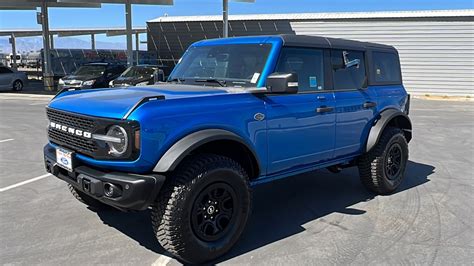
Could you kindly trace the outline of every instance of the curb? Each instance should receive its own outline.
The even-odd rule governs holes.
[[[0,93],[0,98],[6,99],[4,98],[17,99],[27,98],[38,99],[51,99],[56,95],[46,95],[34,94],[20,93],[22,94],[14,93]],[[5,96],[7,97],[4,97]]]
[[[436,96],[418,95],[412,95],[411,94],[412,98],[424,100],[439,101],[446,101],[465,102],[474,102],[474,98],[470,97],[456,96]]]

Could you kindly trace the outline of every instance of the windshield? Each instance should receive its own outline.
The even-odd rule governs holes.
[[[155,71],[155,69],[151,67],[135,66],[131,66],[133,67],[129,67],[124,73],[122,73],[121,77],[131,77],[138,78],[149,77],[153,75]]]
[[[106,70],[106,66],[98,65],[85,65],[83,66],[82,66],[74,72],[74,75],[81,76],[98,76],[103,75],[104,71]]]
[[[216,80],[224,82],[219,84],[225,84],[235,86],[255,86],[259,78],[267,59],[271,46],[270,44],[237,44],[235,45],[226,45],[190,47],[184,55],[173,71],[168,80],[188,83],[207,82],[211,85],[217,86],[217,84],[211,80]]]

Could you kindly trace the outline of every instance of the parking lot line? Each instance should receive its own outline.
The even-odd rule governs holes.
[[[49,102],[42,102],[38,103],[34,103],[28,104],[31,106],[42,105],[46,106],[48,103]]]
[[[14,184],[3,188],[0,188],[0,192],[2,192],[18,187],[35,181],[40,180],[44,178],[49,177],[51,174],[48,173],[37,177]]]
[[[5,140],[0,140],[0,143],[11,141],[15,140],[13,139],[3,139]]]
[[[150,265],[155,266],[165,266],[170,262],[172,258],[168,256],[164,255],[160,255],[158,259],[153,263]]]

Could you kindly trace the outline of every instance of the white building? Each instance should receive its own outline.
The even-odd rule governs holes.
[[[229,16],[230,22],[229,36],[262,35],[285,33],[290,33],[302,35],[316,35],[380,43],[396,46],[400,54],[404,83],[407,90],[413,94],[431,95],[474,96],[474,9],[468,10],[452,10],[385,12],[327,13],[277,14],[253,15],[239,15]],[[189,45],[198,40],[210,38],[217,38],[222,36],[222,16],[167,16],[148,21],[148,50],[157,51],[164,64],[172,65]]]

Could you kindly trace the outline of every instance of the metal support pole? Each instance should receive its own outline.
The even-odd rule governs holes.
[[[16,50],[16,39],[14,34],[11,34],[11,38],[10,40],[12,48],[12,57],[14,57],[10,59],[12,59],[11,66],[13,69],[17,69],[17,63],[16,59],[17,55]]]
[[[53,78],[53,74],[51,70],[50,44],[49,24],[48,13],[48,6],[47,1],[42,1],[41,10],[41,20],[43,36],[42,35],[43,41],[43,78],[44,86],[46,90],[54,90]]]
[[[96,49],[95,36],[95,34],[91,34],[91,49],[94,50]]]
[[[228,0],[223,0],[223,37],[226,38],[228,37]]]
[[[133,51],[132,44],[133,46],[132,35],[132,7],[130,1],[127,1],[125,4],[126,25],[126,33],[127,53],[127,62],[128,66],[134,65],[133,64]]]
[[[54,46],[54,36],[52,33],[50,36],[50,47],[51,49],[55,49]]]
[[[139,32],[135,33],[135,38],[136,54],[136,63],[138,66],[139,62],[139,56],[140,46],[140,42],[139,33],[137,33]]]

